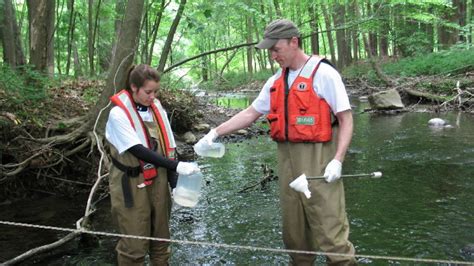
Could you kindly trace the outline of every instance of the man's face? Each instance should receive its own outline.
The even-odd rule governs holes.
[[[144,106],[150,106],[155,98],[157,90],[159,87],[159,82],[157,82],[153,80],[146,80],[143,86],[139,88],[132,84],[131,86],[133,93],[133,99],[138,103]]]
[[[298,42],[297,38],[293,37],[292,39],[281,39],[271,48],[269,50],[272,59],[278,62],[281,68],[285,68],[289,67],[292,63],[294,58],[294,56],[298,48]]]

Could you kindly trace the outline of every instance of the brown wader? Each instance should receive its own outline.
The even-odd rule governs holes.
[[[134,235],[170,239],[169,223],[171,208],[170,190],[168,185],[167,176],[167,170],[164,168],[158,168],[158,177],[154,179],[152,184],[144,188],[137,188],[137,185],[142,183],[144,179],[141,173],[137,176],[128,178],[131,195],[133,202],[133,206],[129,208],[125,207],[125,202],[122,184],[122,178],[124,173],[115,166],[111,166],[109,181],[111,199],[112,217],[118,225],[121,234]],[[162,242],[129,238],[121,238],[116,246],[118,265],[144,265],[145,257],[149,252],[151,265],[167,265],[170,255],[169,242]],[[112,157],[117,159],[120,163],[129,167],[135,167],[139,166],[139,160],[127,151],[120,156],[114,146],[110,145]],[[145,122],[148,131],[153,138],[162,143],[162,138],[155,123]],[[163,150],[162,145],[157,145],[157,152],[163,156]]]
[[[325,167],[334,157],[336,149],[335,132],[333,132],[333,141],[325,143],[298,143],[282,142],[278,143],[278,157],[280,192],[280,201],[283,219],[283,239],[287,249],[314,251],[319,250],[327,252],[350,254],[355,254],[355,250],[352,244],[348,239],[349,231],[349,225],[345,209],[345,200],[343,182],[340,180],[333,183],[327,183],[323,180],[308,180],[312,197],[307,200],[303,193],[297,192],[289,187],[289,183],[302,174],[309,176],[316,176],[323,175]],[[315,255],[303,254],[291,254],[291,265],[314,265]],[[327,261],[329,265],[356,265],[354,257],[328,256]]]

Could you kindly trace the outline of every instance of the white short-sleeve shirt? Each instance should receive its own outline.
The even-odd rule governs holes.
[[[142,144],[136,132],[132,126],[124,110],[117,106],[116,106],[111,109],[106,126],[105,135],[107,140],[118,150],[119,154],[121,154],[130,148],[138,144]],[[153,116],[149,107],[147,111],[140,111],[138,112],[143,120],[153,122]]]
[[[340,75],[333,67],[325,63],[321,63],[317,71],[313,80],[313,87],[318,96],[326,100],[334,114],[351,109],[349,99],[344,84]],[[268,114],[270,110],[270,89],[274,82],[276,77],[276,74],[269,78],[263,87],[258,96],[252,103],[253,108],[258,112],[262,114]],[[290,70],[288,74],[288,83],[290,87],[300,72],[301,68],[297,70]]]

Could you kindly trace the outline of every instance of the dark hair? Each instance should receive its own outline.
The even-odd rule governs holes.
[[[301,50],[303,46],[302,40],[303,41],[302,37],[298,37],[298,46]]]
[[[128,73],[126,81],[126,90],[132,93],[131,89],[131,85],[133,84],[138,88],[142,87],[147,80],[152,80],[156,82],[160,82],[160,76],[157,70],[145,64],[141,64],[137,65],[132,65],[129,70]]]
[[[302,48],[302,38],[300,37],[296,37],[298,41],[298,46],[301,50]],[[288,38],[287,40],[289,44],[291,42],[292,38]]]

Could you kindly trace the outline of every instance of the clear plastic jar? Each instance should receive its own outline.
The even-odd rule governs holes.
[[[199,199],[203,173],[199,172],[194,174],[188,175],[179,175],[176,187],[173,193],[173,198],[176,203],[182,206],[187,207],[194,207],[197,203]]]
[[[206,144],[208,143],[203,142],[199,142],[193,146],[194,150],[199,156],[207,157],[220,158],[225,154],[225,148],[224,144],[220,143],[214,143],[211,145]]]

